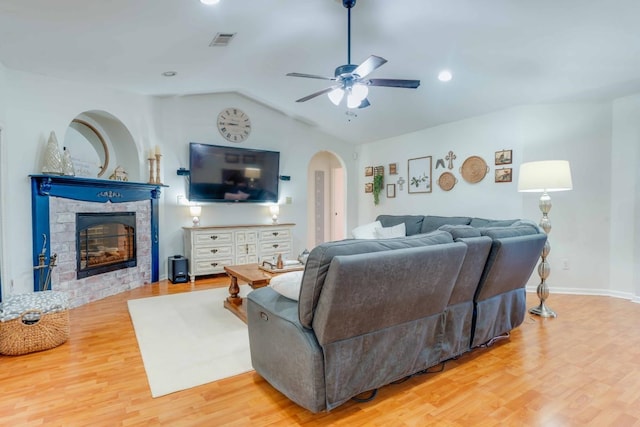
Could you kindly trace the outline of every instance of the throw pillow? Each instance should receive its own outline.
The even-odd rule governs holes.
[[[406,237],[406,227],[404,223],[403,223],[390,227],[380,227],[375,229],[376,238],[381,239],[385,239],[401,237]]]
[[[274,291],[287,298],[293,300],[298,301],[300,292],[300,288],[303,274],[304,271],[294,271],[292,272],[284,273],[276,276],[271,279],[269,285]]]
[[[371,223],[359,226],[352,230],[352,234],[355,239],[376,239],[375,230],[377,228],[381,228],[382,226],[381,221],[376,221]]]

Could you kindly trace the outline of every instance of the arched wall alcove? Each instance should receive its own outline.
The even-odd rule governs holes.
[[[62,146],[69,150],[76,170],[76,176],[95,178],[108,179],[118,165],[125,170],[129,181],[143,182],[135,141],[133,137],[125,125],[115,116],[105,111],[92,110],[81,113],[74,118],[66,130]]]
[[[313,156],[309,163],[307,181],[307,214],[308,219],[307,238],[307,246],[312,248],[323,242],[346,239],[346,231],[347,205],[346,201],[347,175],[344,161],[335,153],[327,151],[320,151]]]

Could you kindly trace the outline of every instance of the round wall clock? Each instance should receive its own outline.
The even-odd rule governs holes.
[[[231,142],[243,142],[249,137],[251,130],[251,123],[248,115],[238,108],[229,107],[221,111],[218,116],[217,125],[219,131],[224,138]]]

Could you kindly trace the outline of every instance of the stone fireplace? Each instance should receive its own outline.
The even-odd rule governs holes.
[[[159,185],[83,178],[38,175],[32,177],[33,248],[34,267],[43,250],[48,261],[53,254],[57,254],[57,264],[51,271],[51,289],[64,292],[68,295],[71,307],[75,307],[149,283],[158,281],[159,271],[158,213]],[[34,271],[34,289],[38,292],[39,280],[38,271]]]

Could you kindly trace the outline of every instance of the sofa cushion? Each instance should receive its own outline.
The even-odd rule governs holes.
[[[481,235],[490,237],[493,239],[497,239],[538,234],[540,233],[538,229],[532,226],[528,225],[521,225],[523,226],[495,227],[479,228]]]
[[[473,227],[504,227],[512,225],[519,220],[514,219],[510,220],[496,220],[480,218],[472,218],[470,224]]]
[[[446,231],[450,233],[454,240],[460,238],[465,238],[480,237],[481,235],[480,231],[476,228],[469,225],[447,225],[439,226],[438,230]]]
[[[303,271],[295,271],[281,274],[274,277],[270,280],[269,285],[272,289],[281,295],[292,300],[298,301],[302,279]]]
[[[430,215],[424,217],[422,224],[421,233],[427,233],[436,230],[443,225],[470,225],[471,217],[453,217],[431,216]]]
[[[404,223],[406,228],[406,235],[409,236],[422,233],[422,224],[424,216],[420,215],[378,215],[377,220],[381,222],[383,227],[389,227]]]
[[[352,234],[355,239],[372,239],[376,238],[375,233],[375,229],[383,226],[380,221],[376,221],[371,223],[365,224],[357,227],[352,230]]]
[[[314,248],[310,253],[306,263],[301,285],[299,301],[299,316],[301,324],[306,328],[311,329],[314,312],[331,262],[334,256],[358,254],[415,247],[443,244],[453,242],[451,234],[443,231],[436,231],[428,234],[420,234],[403,238],[391,239],[356,240],[346,240],[324,243]]]
[[[381,239],[404,237],[406,236],[406,227],[404,223],[403,223],[390,227],[381,227],[375,229],[375,233],[376,238]]]

